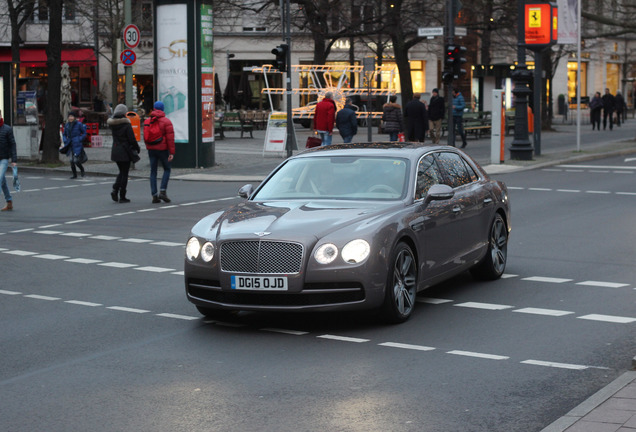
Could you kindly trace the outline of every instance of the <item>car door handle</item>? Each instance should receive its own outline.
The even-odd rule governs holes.
[[[452,211],[455,213],[457,213],[461,211],[461,207],[457,205],[453,207]]]
[[[487,204],[491,204],[493,202],[492,198],[488,198],[484,199],[483,203],[487,205]]]

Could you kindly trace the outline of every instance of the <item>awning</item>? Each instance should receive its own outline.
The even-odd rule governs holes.
[[[94,50],[89,48],[83,48],[81,49],[63,49],[61,59],[63,63],[68,63],[70,67],[85,66],[94,66],[97,64]],[[21,48],[20,53],[21,67],[46,67],[46,63],[47,57],[45,49],[37,48]],[[0,62],[12,62],[11,48],[0,48]]]

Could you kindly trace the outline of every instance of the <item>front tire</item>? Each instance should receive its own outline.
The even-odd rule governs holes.
[[[494,280],[500,278],[504,272],[506,266],[507,258],[508,231],[505,223],[501,215],[497,213],[494,218],[489,232],[488,243],[488,249],[486,254],[482,260],[474,267],[470,271],[475,278],[483,280]]]
[[[415,299],[417,292],[417,262],[410,247],[404,243],[399,243],[394,250],[392,256],[385,291],[385,300],[382,309],[382,316],[389,323],[395,324],[405,322],[410,317],[415,305]]]

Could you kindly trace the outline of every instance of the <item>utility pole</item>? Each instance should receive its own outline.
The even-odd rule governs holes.
[[[132,80],[132,66],[124,66],[125,72],[125,103],[129,110],[133,109],[132,89],[133,85]],[[124,25],[127,26],[132,24],[132,15],[131,0],[124,0]]]
[[[455,146],[455,129],[453,119],[452,95],[453,89],[453,84],[451,79],[450,82],[446,82],[445,91],[445,95],[447,110],[447,126],[448,130],[447,141],[447,145],[451,146]],[[447,0],[446,9],[445,36],[446,46],[453,45],[454,41],[455,25],[454,21],[455,15],[455,0]],[[445,62],[446,60],[446,52],[445,54]],[[446,63],[444,67],[446,70]]]

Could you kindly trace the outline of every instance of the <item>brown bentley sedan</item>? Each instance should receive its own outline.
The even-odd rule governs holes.
[[[467,270],[480,279],[498,279],[506,267],[508,238],[510,231],[510,209],[507,188],[502,182],[491,180],[478,164],[458,148],[407,143],[337,144],[305,151],[284,161],[255,190],[250,184],[240,188],[239,194],[245,201],[205,217],[193,227],[186,247],[185,282],[187,297],[203,315],[219,318],[232,311],[314,311],[375,309],[390,323],[404,322],[411,314],[419,291]]]

